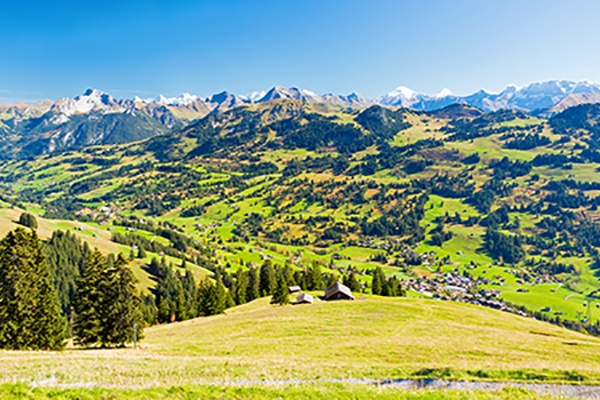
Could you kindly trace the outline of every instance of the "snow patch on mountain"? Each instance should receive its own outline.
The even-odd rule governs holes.
[[[259,91],[254,91],[243,95],[238,96],[243,100],[250,103],[255,103],[266,95],[267,91],[266,90],[263,90]]]

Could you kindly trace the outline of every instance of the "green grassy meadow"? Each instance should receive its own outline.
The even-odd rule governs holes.
[[[162,399],[166,398],[178,400],[189,399],[253,399],[264,400],[288,398],[310,399],[315,400],[337,398],[349,398],[358,400],[367,399],[390,399],[419,400],[423,399],[456,400],[479,399],[489,400],[536,399],[551,399],[556,397],[542,395],[522,389],[510,388],[492,392],[478,391],[420,390],[407,390],[396,388],[340,383],[329,383],[327,384],[307,384],[256,386],[232,386],[194,385],[144,389],[105,389],[101,388],[89,389],[61,389],[33,388],[23,385],[8,385],[0,386],[0,396],[6,400],[21,399],[54,399],[63,400],[110,399]]]
[[[541,322],[489,309],[457,303],[413,298],[385,298],[365,295],[352,302],[317,302],[312,305],[272,306],[266,298],[228,310],[226,314],[147,328],[139,349],[82,350],[71,347],[62,352],[0,352],[0,382],[43,382],[50,379],[57,384],[86,384],[124,388],[154,386],[164,387],[201,384],[228,384],[245,381],[293,380],[298,379],[319,382],[334,379],[356,379],[425,378],[590,383],[600,383],[600,340]]]

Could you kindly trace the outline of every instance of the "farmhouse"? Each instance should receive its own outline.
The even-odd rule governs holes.
[[[296,304],[311,304],[314,302],[314,298],[312,295],[304,293],[303,293],[299,295],[296,300]]]
[[[355,299],[351,292],[351,290],[346,286],[338,282],[331,286],[326,289],[325,292],[324,299],[328,301],[335,300],[353,300]]]

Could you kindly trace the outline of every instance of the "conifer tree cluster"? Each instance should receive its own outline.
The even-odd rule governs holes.
[[[56,350],[64,347],[66,321],[61,311],[57,296],[52,284],[50,268],[45,256],[43,245],[34,231],[27,231],[22,228],[17,228],[0,241],[0,348],[11,349],[33,349]]]
[[[134,340],[134,328],[139,339],[142,335],[143,323],[140,307],[140,300],[136,294],[135,287],[136,281],[126,259],[121,253],[115,259],[112,255],[106,258],[96,249],[86,258],[78,283],[75,310],[74,334],[76,343],[85,346],[99,345],[103,347],[112,346],[122,346]]]
[[[160,259],[153,258],[148,266],[147,271],[157,278],[157,285],[152,294],[144,297],[142,308],[145,320],[150,324],[180,321],[201,316],[208,316],[222,313],[228,308],[246,303],[262,297],[272,296],[271,304],[289,304],[289,287],[299,285],[306,290],[323,290],[325,286],[337,282],[337,275],[322,273],[320,265],[316,262],[301,271],[292,269],[290,265],[276,266],[270,260],[266,259],[259,268],[252,266],[245,270],[241,268],[232,274],[219,267],[211,269],[215,276],[211,279],[202,279],[197,285],[192,273],[184,262],[179,269],[179,273],[164,257]]]
[[[136,281],[123,255],[104,257],[98,250],[92,251],[74,235],[67,232],[55,231],[46,244],[41,242],[34,231],[17,228],[0,241],[0,348],[17,349],[61,349],[67,336],[72,331],[76,343],[83,345],[120,346],[132,341],[135,324],[140,338],[143,328],[143,319],[140,310],[140,300],[136,294]]]
[[[87,243],[83,242],[75,235],[67,231],[55,231],[45,245],[45,252],[47,257],[51,272],[53,283],[58,295],[62,310],[68,321],[72,321],[74,303],[77,290],[77,283],[85,261],[90,254],[90,250]]]
[[[395,277],[386,278],[381,267],[377,267],[373,273],[371,289],[373,295],[390,296],[405,296],[406,294],[404,289],[401,285],[399,280]]]

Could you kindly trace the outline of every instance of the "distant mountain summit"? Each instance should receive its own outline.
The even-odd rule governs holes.
[[[578,95],[584,96],[574,98],[573,102],[580,101],[584,102],[595,94],[600,94],[600,85],[589,81],[580,81],[552,80],[554,81],[538,82],[521,87],[510,85],[499,93],[492,93],[482,90],[467,96],[456,96],[446,89],[439,93],[434,95],[419,93],[403,86],[398,87],[387,94],[376,99],[377,103],[387,106],[404,107],[417,110],[428,111],[440,109],[451,104],[460,103],[471,105],[486,111],[496,111],[500,109],[513,109],[521,111],[530,112],[549,108],[559,103],[569,96]]]

